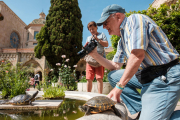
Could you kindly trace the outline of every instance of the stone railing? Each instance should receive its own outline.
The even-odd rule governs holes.
[[[0,60],[11,60],[9,61],[14,60],[16,59],[16,53],[0,53]]]

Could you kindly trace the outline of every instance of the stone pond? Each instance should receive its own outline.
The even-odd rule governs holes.
[[[93,120],[91,119],[96,120],[102,119],[105,120],[128,120],[127,110],[126,110],[125,106],[121,103],[119,103],[115,105],[116,107],[120,112],[122,116],[120,117],[122,118],[117,117],[112,111],[107,111],[102,113],[90,115],[91,116],[84,116],[84,113],[78,110],[78,106],[81,105],[83,105],[86,101],[95,96],[106,96],[103,94],[93,93],[85,92],[69,91],[65,91],[65,98],[63,102],[61,102],[60,106],[56,109],[51,109],[47,107],[49,109],[40,108],[36,109],[12,110],[0,110],[0,118],[3,118],[7,120],[19,120],[19,119],[23,120],[27,120],[31,119],[36,120],[57,120]],[[37,96],[37,98],[41,98],[43,94],[43,91],[39,91],[39,93]],[[27,91],[28,94],[32,94],[35,92],[33,91]],[[57,101],[57,100],[53,102],[53,100],[51,100],[52,104],[50,102],[51,105]],[[38,100],[34,102],[40,102],[40,100]],[[49,105],[45,103],[47,106]]]

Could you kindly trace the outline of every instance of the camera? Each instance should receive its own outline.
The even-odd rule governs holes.
[[[77,55],[79,55],[82,59],[85,55],[89,54],[93,49],[94,51],[94,49],[97,45],[97,44],[96,40],[92,38],[89,43],[86,43],[88,44],[84,47],[83,48],[82,50],[77,53]]]

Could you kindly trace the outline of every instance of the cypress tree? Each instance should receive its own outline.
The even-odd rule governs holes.
[[[41,28],[40,32],[36,36],[38,43],[34,50],[35,52],[35,56],[38,58],[42,58],[40,57],[45,56],[48,63],[52,68],[56,68],[56,63],[61,63],[63,58],[61,56],[66,54],[66,58],[70,59],[69,64],[72,67],[79,61],[80,57],[76,53],[82,49],[82,35],[83,27],[81,19],[82,15],[81,16],[81,11],[78,5],[78,0],[51,0],[51,4],[48,15],[47,16],[45,25]]]

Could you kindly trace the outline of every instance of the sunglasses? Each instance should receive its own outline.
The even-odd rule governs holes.
[[[104,23],[103,21],[103,25],[106,26],[109,21],[108,20],[112,17],[114,17],[115,13],[110,16],[108,18]]]

